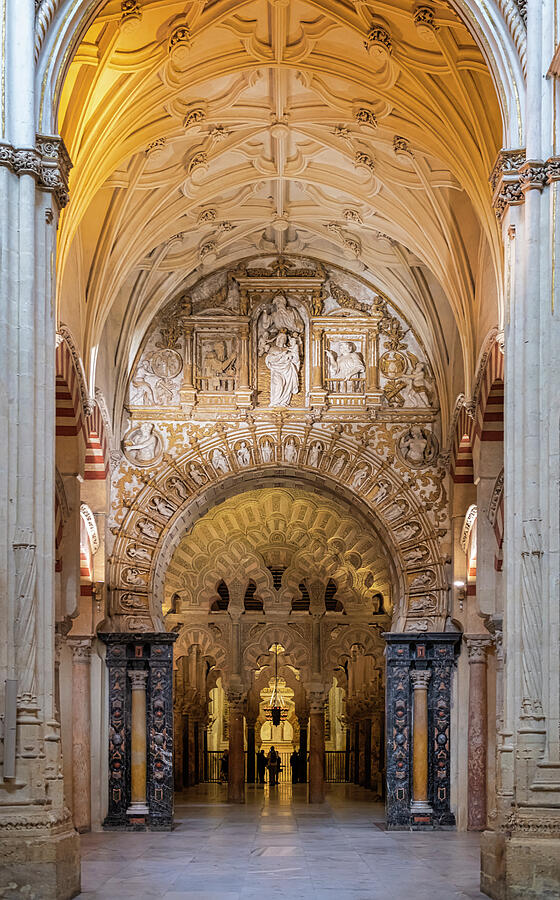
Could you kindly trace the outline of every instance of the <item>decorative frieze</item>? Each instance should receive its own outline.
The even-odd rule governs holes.
[[[36,148],[15,148],[11,145],[6,143],[0,143],[0,164],[8,167],[17,175],[29,174],[35,178],[39,187],[53,194],[60,209],[67,205],[69,199],[68,186],[69,173],[72,165],[62,139],[58,136],[36,135]]]

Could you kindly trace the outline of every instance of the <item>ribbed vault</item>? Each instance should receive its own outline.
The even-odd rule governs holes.
[[[256,251],[301,252],[349,265],[394,297],[413,321],[423,321],[422,335],[437,367],[449,367],[454,345],[462,349],[457,361],[468,393],[481,335],[499,317],[501,256],[498,232],[491,208],[488,178],[501,138],[500,112],[489,72],[472,35],[445,2],[419,6],[407,0],[370,6],[305,0],[192,3],[143,3],[140,12],[121,13],[121,2],[111,0],[91,23],[70,66],[60,104],[59,125],[74,163],[70,205],[64,213],[60,238],[59,295],[66,319],[82,337],[87,370],[92,373],[98,349],[107,366],[129,371],[132,343],[149,305],[152,312],[174,293],[196,268],[210,271]],[[81,309],[74,298],[88,301]]]

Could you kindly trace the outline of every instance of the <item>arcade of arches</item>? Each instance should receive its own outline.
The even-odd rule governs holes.
[[[326,802],[331,781],[354,782],[365,800],[384,804],[387,831],[430,831],[421,840],[437,852],[440,829],[481,832],[481,891],[498,900],[560,898],[559,326],[558,103],[560,9],[550,0],[83,0],[0,0],[0,322],[0,404],[5,425],[0,484],[2,531],[0,629],[0,896],[68,898],[80,893],[80,832],[172,830],[176,789],[186,804],[195,783],[224,779],[220,797],[241,805],[257,779],[256,751],[275,745],[312,805]]]

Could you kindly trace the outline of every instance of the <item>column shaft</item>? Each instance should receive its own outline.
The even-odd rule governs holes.
[[[324,802],[325,796],[324,771],[324,756],[325,752],[324,733],[324,709],[313,709],[310,714],[310,748],[309,771],[309,803],[319,803]]]
[[[71,643],[73,655],[72,664],[72,774],[73,818],[74,826],[79,833],[91,830],[91,746],[90,725],[91,721],[90,700],[90,640]]]
[[[253,722],[247,724],[247,784],[255,784],[255,767],[256,763],[255,754],[255,723]]]
[[[245,803],[244,775],[244,734],[243,727],[244,719],[242,705],[235,702],[230,701],[229,726],[229,755],[228,778],[228,801],[235,803]]]
[[[428,710],[427,695],[428,685],[431,674],[430,670],[416,670],[411,672],[411,678],[413,686],[413,800],[411,808],[416,812],[430,812],[431,808],[428,799]]]
[[[299,781],[302,783],[306,783],[308,779],[307,766],[308,740],[308,719],[303,720],[299,719],[300,729],[299,758]]]
[[[146,682],[148,675],[147,670],[130,670],[128,674],[131,680],[132,691],[131,696],[131,802],[127,811],[128,815],[143,817],[149,812],[146,802],[147,770],[146,700]]]
[[[487,811],[487,799],[486,795],[487,785],[487,686],[486,646],[489,641],[472,639],[467,639],[469,663],[468,748],[468,830],[482,830],[486,827]]]

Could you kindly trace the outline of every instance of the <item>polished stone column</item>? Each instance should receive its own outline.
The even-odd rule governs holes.
[[[254,784],[256,780],[255,775],[256,760],[255,755],[255,720],[247,720],[247,784]]]
[[[243,701],[229,698],[229,755],[228,778],[228,801],[234,803],[245,803],[244,770],[244,724]]]
[[[308,738],[308,718],[302,718],[298,718],[300,729],[299,754],[300,763],[299,774],[299,781],[303,783],[307,782],[308,777],[307,768]]]
[[[69,640],[68,642],[72,649],[72,772],[73,818],[74,826],[79,833],[91,830],[91,737],[90,733],[91,717],[90,698],[91,640]]]
[[[468,653],[469,667],[468,746],[468,830],[482,830],[486,827],[487,815],[487,746],[488,742],[487,725],[488,714],[487,707],[487,649],[490,643],[490,638],[480,637],[467,637],[466,641]]]
[[[309,803],[322,803],[325,799],[324,766],[325,758],[324,723],[324,703],[318,703],[311,706],[309,723],[310,735],[309,784]]]
[[[428,800],[428,686],[431,675],[431,670],[424,669],[422,670],[411,670],[410,676],[413,687],[413,796],[411,807],[413,813],[431,813],[431,806]]]
[[[138,817],[143,821],[149,811],[146,801],[147,773],[146,701],[146,683],[148,676],[148,671],[135,669],[128,672],[131,684],[131,803],[127,810],[128,815]]]

